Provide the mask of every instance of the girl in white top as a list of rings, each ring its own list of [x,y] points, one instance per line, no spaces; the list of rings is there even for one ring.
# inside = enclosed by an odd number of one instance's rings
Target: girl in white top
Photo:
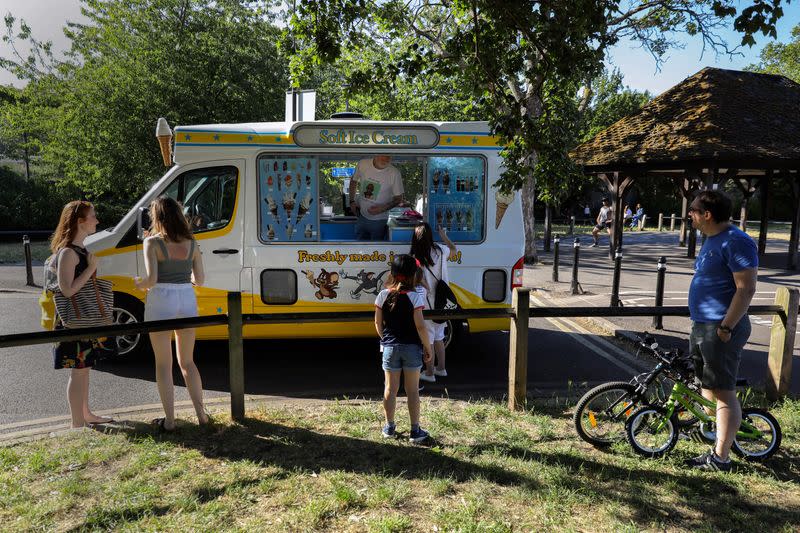
[[[424,278],[424,285],[428,289],[426,309],[433,309],[434,305],[436,284],[441,280],[448,284],[449,280],[447,268],[448,255],[453,256],[457,253],[457,249],[447,236],[443,228],[439,227],[438,232],[441,239],[448,247],[434,242],[432,229],[428,223],[423,222],[416,226],[412,238],[410,254],[417,259],[420,263]],[[426,370],[420,374],[420,379],[430,382],[435,382],[437,376],[446,377],[444,335],[446,323],[439,324],[427,319],[426,324],[433,346],[432,351],[435,355],[436,365],[433,360],[426,364]]]

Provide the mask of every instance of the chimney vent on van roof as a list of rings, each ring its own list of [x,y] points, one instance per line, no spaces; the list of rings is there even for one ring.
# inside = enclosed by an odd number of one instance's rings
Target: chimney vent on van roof
[[[338,112],[331,115],[331,120],[363,120],[364,118],[363,114],[357,112],[349,111],[345,111],[343,112]]]

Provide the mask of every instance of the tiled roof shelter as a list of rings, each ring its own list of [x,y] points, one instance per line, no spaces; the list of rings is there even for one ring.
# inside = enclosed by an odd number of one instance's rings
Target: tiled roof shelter
[[[621,245],[622,214],[618,208],[626,190],[638,176],[658,176],[675,180],[684,195],[682,219],[686,219],[686,206],[698,191],[733,179],[747,199],[760,187],[763,205],[769,205],[769,182],[779,179],[788,179],[792,186],[793,215],[789,254],[789,268],[796,268],[800,209],[800,84],[782,76],[712,68],[707,67],[655,98],[636,113],[620,120],[576,148],[571,154],[588,174],[597,175],[606,182],[615,204],[614,248]],[[763,254],[766,244],[766,216],[762,216],[759,252]],[[694,232],[689,232],[689,257],[694,255]],[[746,224],[746,200],[741,213],[742,225]],[[682,245],[685,232],[681,232]]]

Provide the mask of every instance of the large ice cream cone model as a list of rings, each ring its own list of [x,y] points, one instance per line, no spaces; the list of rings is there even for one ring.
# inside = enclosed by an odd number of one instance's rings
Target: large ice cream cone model
[[[158,140],[164,165],[168,167],[172,165],[172,133],[165,118],[162,117],[157,120],[156,136]]]
[[[498,229],[504,215],[509,205],[513,202],[515,194],[514,192],[508,193],[504,193],[498,189],[495,195],[496,201],[496,209],[495,228]]]

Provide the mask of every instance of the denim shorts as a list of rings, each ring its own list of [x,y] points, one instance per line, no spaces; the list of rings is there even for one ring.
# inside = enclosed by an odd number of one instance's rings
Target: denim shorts
[[[198,308],[196,298],[192,284],[188,283],[177,284],[173,283],[158,283],[148,290],[145,307],[144,317],[146,321],[193,317],[198,316]]]
[[[717,334],[718,322],[701,323],[693,322],[690,338],[690,346],[691,354],[694,360],[697,376],[701,381],[703,388],[731,391],[735,389],[739,364],[743,348],[751,334],[751,327],[748,317],[744,316],[732,330],[730,340],[723,343]]]
[[[389,345],[383,346],[382,361],[382,367],[384,371],[417,370],[422,369],[423,357],[422,347],[417,344],[400,344],[398,345]]]

